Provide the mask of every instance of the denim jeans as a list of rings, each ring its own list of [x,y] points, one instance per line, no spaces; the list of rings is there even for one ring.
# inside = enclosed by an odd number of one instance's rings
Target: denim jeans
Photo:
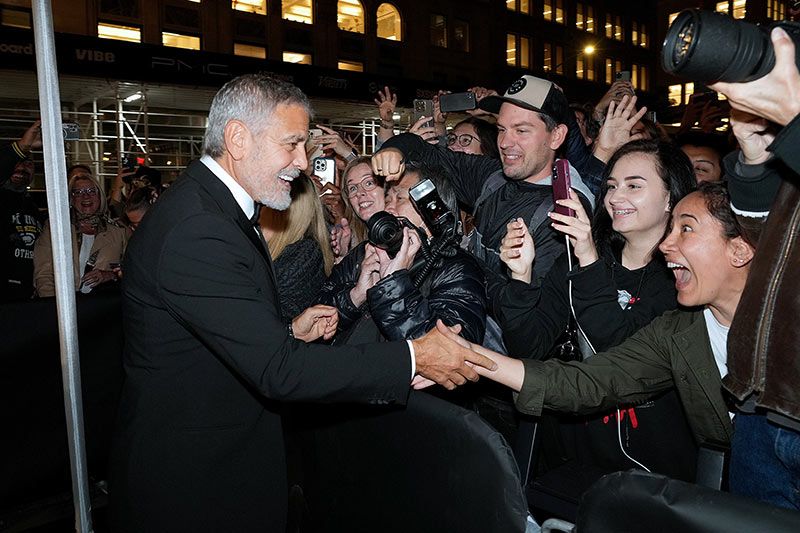
[[[800,433],[774,424],[763,415],[740,413],[734,419],[735,428],[732,443],[730,470],[730,488],[731,492],[784,508],[800,510]]]

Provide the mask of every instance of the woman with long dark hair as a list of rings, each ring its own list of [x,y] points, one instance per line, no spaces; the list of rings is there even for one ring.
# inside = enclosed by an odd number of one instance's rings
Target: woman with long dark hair
[[[672,209],[695,185],[693,170],[689,159],[673,144],[646,140],[627,143],[611,158],[606,169],[598,207],[591,222],[576,195],[557,203],[576,211],[573,217],[551,212],[553,227],[567,235],[573,253],[562,255],[541,284],[530,285],[531,266],[535,259],[535,248],[524,221],[511,221],[501,249],[501,258],[511,270],[511,281],[494,305],[509,354],[517,358],[544,359],[554,357],[587,359],[595,353],[615,346],[663,313],[677,306],[674,279],[657,247],[667,231]],[[678,399],[672,391],[648,404],[590,418],[560,418],[560,431],[554,431],[563,440],[544,449],[555,452],[544,458],[550,467],[567,458],[604,471],[630,468],[636,464],[629,457],[648,464],[655,470],[682,479],[694,477],[694,445]],[[563,343],[569,325],[572,332],[569,343]],[[553,458],[554,453],[565,457]]]

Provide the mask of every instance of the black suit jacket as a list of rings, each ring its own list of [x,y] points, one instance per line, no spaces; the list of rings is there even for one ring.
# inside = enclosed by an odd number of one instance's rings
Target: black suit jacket
[[[226,186],[203,164],[195,161],[155,204],[132,238],[124,261],[123,302],[126,377],[112,457],[110,511],[114,531],[175,531],[284,532],[287,493],[282,431],[276,400],[355,401],[385,404],[407,401],[411,369],[406,343],[336,347],[308,344],[292,339],[282,321],[271,262],[265,248]]]

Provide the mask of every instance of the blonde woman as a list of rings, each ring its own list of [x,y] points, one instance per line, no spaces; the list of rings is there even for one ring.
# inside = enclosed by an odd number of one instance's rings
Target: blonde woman
[[[292,182],[292,203],[286,211],[278,211],[267,208],[262,209],[259,221],[273,261],[283,317],[286,320],[291,320],[314,303],[322,284],[330,273],[335,259],[328,243],[329,236],[322,206],[311,181],[302,175]]]
[[[349,162],[342,175],[341,195],[345,206],[345,216],[331,229],[330,242],[336,263],[340,262],[349,252],[354,247],[367,239],[366,221],[375,213],[384,209],[383,177],[374,175],[371,165],[371,157],[361,156]]]
[[[93,177],[84,174],[71,177],[68,186],[70,197],[70,212],[72,227],[73,265],[75,288],[85,294],[117,280],[117,276],[114,272],[114,263],[119,263],[122,259],[127,241],[127,232],[123,227],[109,218],[107,202],[99,184]],[[51,228],[48,220],[34,248],[34,284],[37,297],[50,297],[55,295],[55,288],[52,255]]]

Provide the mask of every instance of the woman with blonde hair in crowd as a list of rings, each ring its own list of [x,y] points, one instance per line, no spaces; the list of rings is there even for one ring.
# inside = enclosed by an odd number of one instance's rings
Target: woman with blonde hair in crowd
[[[68,186],[70,198],[70,212],[73,235],[73,259],[75,287],[83,293],[88,293],[102,285],[118,280],[114,270],[121,261],[127,242],[127,230],[109,218],[107,202],[98,182],[88,174],[79,174],[70,179]],[[34,284],[37,296],[42,297],[55,296],[55,290],[52,253],[51,228],[48,220],[34,248]]]
[[[340,262],[353,247],[366,240],[367,233],[366,222],[372,215],[384,209],[383,177],[374,175],[371,165],[371,157],[361,156],[349,162],[342,174],[341,194],[345,207],[345,214],[331,230],[330,241],[336,263]]]
[[[301,175],[292,182],[292,201],[290,207],[283,212],[263,207],[259,220],[263,234],[273,260],[282,312],[285,320],[290,320],[298,315],[305,309],[313,304],[323,283],[333,267],[334,258],[328,242],[328,231],[322,206],[310,179]]]

